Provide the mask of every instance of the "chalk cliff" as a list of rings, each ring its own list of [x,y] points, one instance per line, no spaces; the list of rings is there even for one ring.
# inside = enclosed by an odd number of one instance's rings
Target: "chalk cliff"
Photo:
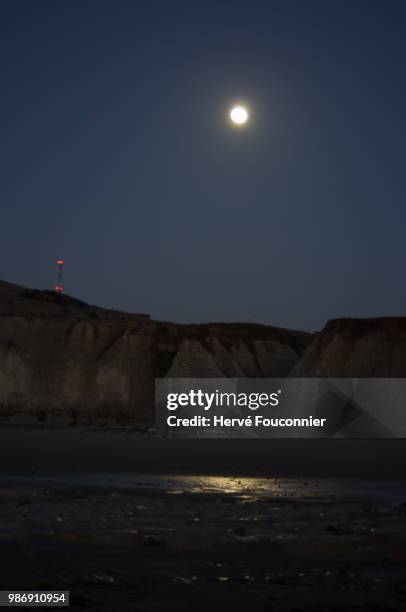
[[[290,377],[332,377],[365,378],[406,377],[406,317],[382,317],[384,318],[361,319],[346,318],[329,321],[321,332],[315,336],[313,341],[295,365],[290,373]]]
[[[312,339],[310,334],[255,324],[237,324],[215,323],[197,325],[182,325],[151,320],[147,315],[126,313],[98,308],[67,296],[57,296],[52,292],[27,289],[0,281],[0,419],[13,423],[71,424],[146,425],[153,423],[154,378],[159,377],[284,377],[289,373]]]

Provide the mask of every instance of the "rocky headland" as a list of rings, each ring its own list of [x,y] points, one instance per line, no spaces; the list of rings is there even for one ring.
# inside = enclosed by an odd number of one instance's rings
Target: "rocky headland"
[[[314,335],[313,340],[290,372],[290,377],[373,378],[398,378],[406,377],[406,317],[383,317],[362,319],[349,318],[337,319],[329,321],[321,332]]]

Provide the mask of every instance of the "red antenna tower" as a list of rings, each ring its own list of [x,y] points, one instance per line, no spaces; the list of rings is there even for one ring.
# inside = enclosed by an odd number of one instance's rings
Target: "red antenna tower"
[[[63,291],[62,279],[63,277],[63,270],[64,260],[60,259],[59,258],[56,262],[57,268],[57,284],[55,287],[55,291],[57,295],[60,295]]]

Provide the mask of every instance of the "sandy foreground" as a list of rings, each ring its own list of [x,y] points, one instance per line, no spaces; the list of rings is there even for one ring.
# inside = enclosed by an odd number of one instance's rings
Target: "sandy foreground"
[[[402,486],[398,484],[395,492],[383,492],[369,484],[366,489],[353,483],[346,487],[311,481],[291,481],[226,477],[145,477],[131,482],[108,477],[73,479],[25,479],[2,478],[0,491],[1,589],[51,589],[70,590],[72,609],[151,611],[193,610],[232,610],[303,611],[385,611],[406,610],[406,504],[402,499]]]

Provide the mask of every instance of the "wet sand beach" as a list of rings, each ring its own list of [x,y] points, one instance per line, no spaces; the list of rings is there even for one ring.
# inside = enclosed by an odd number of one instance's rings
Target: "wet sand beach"
[[[387,482],[198,476],[138,476],[111,474],[67,474],[55,476],[2,476],[0,487],[0,543],[2,554],[0,581],[2,589],[70,589],[72,609],[145,611],[200,610],[277,610],[294,612],[399,611],[406,608],[406,490],[403,482]]]

